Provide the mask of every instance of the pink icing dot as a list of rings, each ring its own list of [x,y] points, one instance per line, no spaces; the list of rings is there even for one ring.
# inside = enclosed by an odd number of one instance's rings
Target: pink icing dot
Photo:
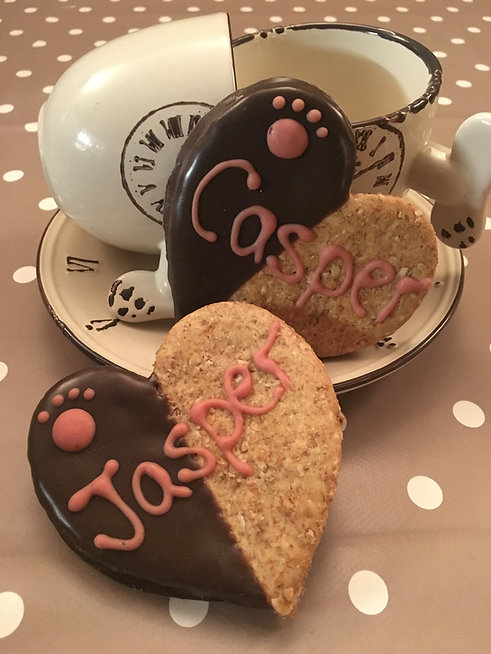
[[[72,400],[77,398],[78,397],[80,393],[80,389],[78,388],[73,388],[71,389],[70,389],[67,395],[68,395],[68,398]]]
[[[282,96],[277,96],[273,99],[272,103],[274,108],[280,110],[284,108],[286,104],[286,99]]]
[[[302,99],[298,98],[292,102],[292,108],[295,112],[299,112],[303,110],[305,106],[305,102]]]
[[[43,424],[49,421],[50,415],[47,411],[41,411],[38,415],[37,420],[38,418],[38,422]]]
[[[306,115],[307,120],[312,123],[315,123],[320,121],[322,117],[320,110],[316,109],[314,109],[309,111]]]
[[[270,127],[267,134],[267,144],[270,151],[279,158],[284,159],[294,159],[302,155],[308,145],[308,134],[304,126],[294,119],[286,118],[275,121]]]
[[[69,452],[73,452],[81,450],[87,447],[91,442],[95,434],[96,428],[94,419],[89,413],[82,409],[74,408],[63,412],[58,416],[53,425],[52,430],[52,437],[55,444],[64,451]]]
[[[83,396],[85,400],[92,400],[95,396],[95,390],[91,388],[87,388],[84,392]]]
[[[62,405],[64,401],[64,399],[63,395],[59,394],[58,394],[54,396],[52,400],[52,405],[56,407],[58,407]]]
[[[316,134],[318,138],[323,138],[327,137],[328,133],[328,129],[325,127],[320,127],[316,130]]]

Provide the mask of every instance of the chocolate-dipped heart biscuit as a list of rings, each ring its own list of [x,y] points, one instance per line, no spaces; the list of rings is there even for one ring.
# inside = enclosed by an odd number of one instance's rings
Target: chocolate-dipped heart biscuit
[[[225,600],[249,606],[270,607],[283,616],[295,612],[313,555],[323,531],[335,489],[340,460],[342,416],[330,380],[309,345],[285,323],[263,309],[243,303],[222,303],[203,308],[173,326],[156,356],[154,373],[150,379],[109,367],[90,368],[65,379],[50,390],[37,406],[30,428],[28,451],[36,493],[52,522],[69,546],[98,570],[135,588],[183,597]]]
[[[429,221],[408,202],[391,196],[349,195],[355,164],[355,145],[350,124],[338,106],[321,90],[299,80],[274,77],[231,94],[203,117],[180,151],[175,169],[168,183],[164,213],[169,274],[176,314],[178,318],[206,303],[223,300],[246,301],[265,307],[289,323],[308,340],[320,357],[337,356],[375,343],[400,327],[416,310],[431,285],[437,262],[436,238]]]

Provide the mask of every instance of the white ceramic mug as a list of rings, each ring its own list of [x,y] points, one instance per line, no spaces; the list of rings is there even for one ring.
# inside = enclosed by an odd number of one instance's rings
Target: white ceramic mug
[[[357,146],[357,163],[352,191],[403,194],[411,187],[436,201],[431,217],[438,237],[450,247],[467,247],[478,240],[485,226],[484,205],[491,182],[491,114],[478,114],[465,121],[457,133],[452,151],[431,143],[430,136],[443,74],[439,61],[426,47],[407,37],[376,27],[329,23],[278,27],[234,40],[232,61],[227,14],[215,14],[152,27],[120,38],[84,56],[61,77],[41,113],[39,128],[40,150],[46,176],[58,206],[90,233],[109,244],[140,252],[161,252],[158,271],[131,271],[115,281],[109,293],[109,308],[115,317],[133,322],[173,316],[173,303],[168,282],[161,216],[165,185],[184,137],[207,109],[236,88],[277,75],[300,78],[323,89],[341,106],[353,125]],[[129,307],[135,296],[144,299],[142,312]],[[134,288],[130,301],[121,289]]]

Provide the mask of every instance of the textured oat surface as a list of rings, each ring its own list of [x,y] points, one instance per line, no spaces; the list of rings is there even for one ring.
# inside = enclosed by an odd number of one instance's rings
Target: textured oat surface
[[[190,444],[205,446],[216,454],[218,465],[206,481],[230,526],[232,532],[275,610],[283,616],[293,613],[301,595],[311,560],[325,526],[330,502],[334,496],[341,455],[342,417],[332,386],[323,366],[308,344],[287,325],[265,310],[243,303],[219,303],[199,310],[180,321],[170,332],[157,354],[155,372],[170,401],[176,420],[189,423],[191,429],[185,440]],[[244,363],[252,375],[253,387],[243,402],[255,406],[262,406],[270,402],[279,383],[275,376],[256,368],[253,361],[254,353],[266,343],[271,326],[274,321],[280,322],[281,328],[269,355],[289,377],[293,388],[285,391],[275,408],[263,416],[245,416],[243,433],[233,452],[253,468],[253,475],[243,477],[226,460],[209,434],[189,422],[188,411],[201,398],[227,398],[223,386],[224,373],[232,364]],[[225,410],[211,410],[207,419],[221,437],[233,431],[231,413]]]
[[[403,295],[392,313],[382,322],[376,323],[377,314],[393,297],[397,281],[403,276],[409,275],[418,280],[433,276],[437,262],[436,238],[432,226],[424,215],[405,200],[392,196],[358,194],[352,196],[339,210],[325,218],[314,230],[315,238],[309,243],[298,240],[293,244],[305,268],[304,279],[292,285],[278,280],[266,265],[232,295],[231,300],[246,301],[266,308],[282,318],[309,342],[320,357],[336,356],[360,349],[390,335],[408,320],[423,300],[425,292],[414,292]],[[353,310],[350,300],[350,290],[338,297],[329,297],[319,294],[312,295],[301,309],[294,306],[314,277],[318,264],[320,251],[328,244],[340,245],[353,255],[355,263],[353,277],[368,263],[375,260],[383,260],[394,266],[396,273],[394,281],[382,287],[370,289],[362,288],[359,293],[359,300],[367,312],[365,317],[359,317]],[[336,259],[324,269],[320,281],[325,288],[336,289],[343,283],[345,268],[340,260]],[[284,251],[278,258],[281,271],[291,274],[295,269],[290,256]]]

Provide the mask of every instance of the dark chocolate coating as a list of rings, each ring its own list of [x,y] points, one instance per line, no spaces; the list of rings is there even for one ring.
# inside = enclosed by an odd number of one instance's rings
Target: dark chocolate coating
[[[235,216],[248,207],[260,205],[275,213],[278,225],[294,223],[312,227],[347,201],[355,167],[356,148],[350,123],[339,107],[320,89],[302,81],[288,78],[272,78],[234,92],[218,104],[202,118],[181,148],[174,171],[169,180],[165,196],[164,221],[170,281],[177,319],[203,305],[227,299],[262,267],[267,256],[283,250],[275,234],[269,238],[262,261],[255,264],[253,255],[239,256],[232,251],[230,245],[230,232]],[[204,228],[218,233],[217,241],[211,243],[200,236],[193,227],[191,210],[194,192],[203,177],[219,163],[235,159],[244,159],[250,162],[261,177],[261,186],[256,190],[250,190],[246,184],[247,172],[238,168],[230,168],[218,174],[205,188],[199,202],[200,221]],[[280,158],[270,151],[267,141],[268,129],[281,118],[293,119],[303,125],[308,134],[308,146],[300,156],[290,159]],[[259,231],[259,220],[255,216],[243,222],[240,244],[246,246],[254,242]],[[323,118],[314,124],[307,119],[307,113],[315,108],[321,112]],[[284,109],[274,109],[273,98],[281,95],[286,101]],[[291,105],[295,99],[304,100],[305,108],[296,112]],[[319,138],[315,131],[320,127],[328,127],[328,137]]]
[[[134,470],[140,462],[149,461],[159,464],[169,473],[174,484],[180,485],[176,472],[185,467],[196,469],[197,465],[190,456],[170,460],[163,452],[164,441],[174,424],[168,416],[167,401],[159,392],[153,380],[111,367],[101,367],[82,371],[64,379],[47,393],[36,409],[30,427],[28,453],[35,490],[42,505],[61,536],[74,551],[100,571],[119,581],[136,588],[184,598],[225,600],[240,604],[261,607],[267,606],[263,593],[221,515],[220,511],[204,480],[200,479],[187,484],[194,492],[190,498],[174,498],[171,509],[162,516],[149,515],[137,503],[132,492],[131,481]],[[127,518],[107,500],[96,495],[81,512],[71,512],[67,505],[69,498],[99,475],[108,459],[116,459],[121,467],[111,481],[123,500],[137,513],[145,526],[145,538],[140,547],[132,551],[98,549],[92,541],[100,532],[119,538],[131,538],[134,530]],[[58,415],[70,408],[83,408],[95,419],[96,433],[91,444],[83,450],[73,453],[61,450],[53,441],[51,434],[52,424]],[[148,501],[158,505],[163,493],[154,481],[144,476],[141,486]],[[52,407],[51,399],[61,393],[66,399],[60,408]],[[50,420],[42,425],[36,417],[43,409],[51,414]],[[96,395],[91,401],[83,400],[82,393],[87,388],[94,388]],[[68,399],[68,390],[79,387],[82,392],[76,400]]]

